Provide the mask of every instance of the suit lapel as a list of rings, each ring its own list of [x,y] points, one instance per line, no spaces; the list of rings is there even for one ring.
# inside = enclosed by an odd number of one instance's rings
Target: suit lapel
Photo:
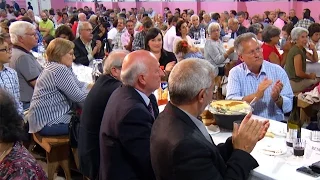
[[[86,50],[85,46],[81,40],[80,38],[80,36],[77,40],[80,47],[82,51],[86,54],[88,54],[87,50]]]

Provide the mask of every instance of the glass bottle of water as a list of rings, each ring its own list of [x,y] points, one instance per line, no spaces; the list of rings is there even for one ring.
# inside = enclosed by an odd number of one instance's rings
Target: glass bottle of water
[[[201,44],[204,44],[205,40],[205,30],[206,29],[202,28],[200,30],[200,38]]]
[[[40,64],[41,65],[43,66],[45,62],[45,50],[43,42],[39,42],[38,45],[38,55],[37,59]]]

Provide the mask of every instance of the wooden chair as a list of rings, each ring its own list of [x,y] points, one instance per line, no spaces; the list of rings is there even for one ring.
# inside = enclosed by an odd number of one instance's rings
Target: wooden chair
[[[54,179],[54,175],[59,165],[61,166],[65,174],[65,176],[67,180],[71,180],[70,166],[69,157],[69,152],[70,148],[69,143],[69,137],[67,136],[42,136],[37,133],[34,133],[33,136],[34,141],[38,144],[43,148],[45,149],[46,153],[48,172],[48,180],[52,180]]]
[[[310,104],[300,99],[298,99],[297,105],[300,109],[300,119],[304,122],[309,123],[311,119],[313,106],[319,103],[314,104]],[[296,93],[294,93],[295,97],[296,95],[297,97],[300,92]]]

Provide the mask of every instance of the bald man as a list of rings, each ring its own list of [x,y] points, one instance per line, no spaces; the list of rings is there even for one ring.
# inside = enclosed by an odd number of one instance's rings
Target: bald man
[[[120,75],[123,85],[114,91],[109,100],[105,110],[101,125],[100,134],[100,169],[99,180],[127,180],[132,179],[147,180],[151,180],[155,179],[151,164],[150,155],[150,134],[153,123],[159,112],[155,97],[152,92],[158,88],[161,82],[161,78],[164,74],[159,67],[159,63],[156,57],[148,51],[142,50],[137,50],[127,55],[124,60],[122,66],[121,75]]]
[[[100,158],[99,139],[99,135],[100,127],[105,108],[110,97],[114,90],[121,86],[120,76],[122,64],[125,56],[129,53],[129,51],[121,50],[116,50],[111,52],[107,58],[104,63],[104,73],[98,79],[90,91],[85,101],[81,117],[79,138],[78,147],[80,170],[82,174],[90,179],[95,180],[98,174],[99,170]]]

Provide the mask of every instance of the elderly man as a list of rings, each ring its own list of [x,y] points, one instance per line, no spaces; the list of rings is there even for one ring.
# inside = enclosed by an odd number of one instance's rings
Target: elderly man
[[[262,49],[256,37],[253,33],[246,33],[241,35],[236,39],[234,44],[235,50],[238,54],[239,58],[243,63],[235,67],[229,72],[226,99],[243,100],[249,103],[252,102],[253,114],[274,120],[280,121],[284,121],[284,113],[288,113],[292,110],[293,94],[287,74],[280,66],[263,60]]]
[[[9,65],[12,68],[17,71],[19,81],[20,89],[21,100],[23,104],[24,110],[29,108],[34,89],[37,79],[41,72],[42,68],[34,56],[30,52],[31,49],[37,45],[38,37],[36,31],[36,27],[32,24],[28,22],[22,21],[13,22],[10,26],[9,31],[11,39],[12,44],[14,45],[12,51],[12,56]]]
[[[263,138],[269,126],[269,122],[250,119],[251,113],[246,116],[239,127],[235,123],[232,137],[228,138],[224,144],[220,144],[216,146],[204,125],[198,118],[205,108],[212,100],[214,86],[215,86],[214,80],[217,73],[215,69],[209,62],[199,59],[185,59],[177,64],[171,72],[169,78],[169,87],[170,101],[156,120],[152,127],[150,147],[152,165],[156,176],[160,179],[186,179],[191,180],[210,179],[214,180],[231,179],[243,180],[248,179],[250,171],[258,166],[257,162],[250,154],[257,142]]]
[[[245,18],[245,12],[243,11],[241,11],[237,13],[237,20],[239,21],[239,25],[240,24],[246,28],[249,28],[250,24],[250,22],[246,19]]]
[[[90,91],[85,101],[82,113],[80,122],[80,126],[78,148],[80,167],[81,173],[90,179],[94,179],[98,176],[100,160],[99,137],[99,132],[102,119],[105,108],[110,97],[114,90],[118,88],[122,84],[120,80],[120,76],[122,64],[124,57],[130,52],[122,50],[115,50],[110,53],[104,64],[104,74],[99,77]]]
[[[281,31],[283,27],[286,23],[287,25],[287,17],[285,12],[279,12],[278,14],[278,18],[276,20],[273,25],[277,27],[278,27]]]
[[[79,13],[78,15],[78,19],[79,21],[74,23],[72,26],[72,30],[74,34],[76,37],[77,39],[79,36],[79,25],[82,23],[87,21],[87,18],[85,14],[83,13]]]
[[[113,50],[122,49],[123,49],[123,47],[121,39],[122,34],[124,34],[126,30],[125,25],[126,21],[125,23],[125,18],[121,17],[120,17],[118,18],[117,18],[115,22],[116,26],[116,30],[117,32],[113,39],[111,39],[108,37],[109,40],[111,40],[111,42],[109,41],[113,46]]]
[[[289,19],[292,23],[294,25],[300,20],[297,18],[295,9],[290,9],[289,14]]]
[[[232,18],[228,20],[228,26],[231,31],[232,31],[231,36],[232,39],[235,39],[242,34],[247,32],[247,29],[243,26],[241,25],[237,19],[233,18]]]
[[[189,31],[189,35],[192,39],[194,38],[194,34],[197,33],[199,34],[198,38],[199,36],[200,38],[200,32],[201,28],[206,29],[206,26],[204,24],[200,24],[199,17],[199,16],[195,14],[191,16],[191,21],[192,25]]]
[[[49,20],[47,15],[43,10],[40,15],[42,20],[39,23],[39,29],[41,33],[42,36],[45,37],[48,35],[50,35],[54,37],[55,35],[54,23],[50,20]]]
[[[97,40],[93,40],[92,29],[92,25],[88,22],[84,22],[80,24],[79,25],[79,31],[80,37],[79,37],[75,40],[74,41],[75,46],[74,50],[74,54],[76,59],[74,61],[75,63],[80,64],[87,66],[91,63],[93,59],[102,59],[104,56],[104,51],[102,46],[101,45],[101,41]]]
[[[131,53],[126,56],[123,62],[121,74],[121,79],[124,85],[115,90],[111,96],[106,107],[101,125],[100,134],[100,151],[101,155],[100,168],[100,173],[99,178],[105,180],[120,180],[130,179],[151,180],[155,179],[150,160],[150,138],[151,128],[154,121],[158,114],[158,108],[155,97],[152,93],[158,88],[161,81],[161,77],[165,75],[159,67],[159,63],[157,59],[151,52],[143,50],[139,50]]]

